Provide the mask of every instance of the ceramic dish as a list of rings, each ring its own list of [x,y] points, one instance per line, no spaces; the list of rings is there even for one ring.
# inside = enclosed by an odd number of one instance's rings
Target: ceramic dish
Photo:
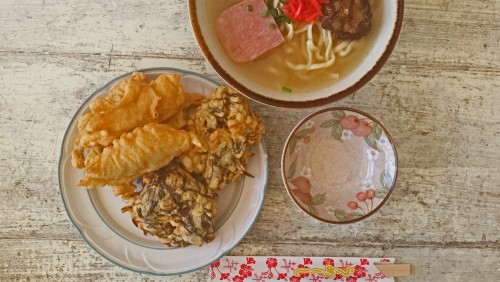
[[[77,131],[76,124],[79,117],[88,110],[89,104],[97,98],[106,95],[112,86],[122,79],[130,75],[130,72],[113,80],[95,92],[80,108],[72,119],[64,137],[59,165],[59,183],[61,196],[69,217],[80,236],[97,252],[110,261],[129,270],[156,275],[175,275],[189,272],[208,265],[222,256],[238,244],[253,225],[264,201],[267,179],[267,156],[263,142],[252,149],[255,155],[249,162],[247,171],[256,177],[247,177],[236,183],[232,183],[219,193],[218,206],[218,213],[215,219],[216,229],[216,237],[214,241],[200,247],[191,246],[184,248],[168,248],[150,236],[144,236],[141,230],[134,226],[128,213],[122,213],[121,208],[127,204],[114,195],[110,187],[88,190],[77,185],[79,179],[83,176],[83,172],[71,166],[71,152]],[[151,80],[166,72],[176,72],[181,74],[181,82],[186,92],[194,92],[209,96],[217,86],[216,82],[198,74],[170,68],[140,70]]]
[[[201,0],[189,0],[189,8],[191,24],[199,46],[205,57],[222,79],[245,96],[258,102],[272,106],[290,108],[306,108],[324,105],[341,99],[353,93],[367,83],[384,65],[395,46],[402,25],[404,0],[377,0],[377,9],[381,13],[380,17],[375,18],[369,36],[373,36],[360,58],[355,58],[356,62],[347,73],[343,75],[337,80],[332,79],[331,83],[318,89],[304,90],[297,89],[290,93],[285,93],[282,89],[265,86],[242,72],[242,66],[230,59],[219,41],[214,28],[217,16],[212,12],[211,1]],[[272,75],[267,79],[274,79]]]
[[[393,142],[387,131],[379,122],[369,115],[358,110],[347,108],[330,108],[322,110],[307,117],[296,126],[287,140],[282,157],[282,175],[285,186],[289,194],[298,207],[308,214],[317,219],[328,223],[338,224],[355,222],[369,217],[382,207],[392,192],[397,178],[397,153]]]

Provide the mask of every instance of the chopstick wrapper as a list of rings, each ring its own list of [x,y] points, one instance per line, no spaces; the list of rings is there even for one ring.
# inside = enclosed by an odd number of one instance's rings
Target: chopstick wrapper
[[[394,281],[394,277],[386,277],[375,267],[374,263],[395,263],[395,258],[350,258],[328,257],[288,257],[274,256],[270,257],[262,256],[225,256],[210,265],[208,281],[253,281],[257,282],[274,281],[290,281],[294,282],[303,281],[311,281],[315,282],[332,281],[360,282],[364,281],[375,282],[383,282]]]

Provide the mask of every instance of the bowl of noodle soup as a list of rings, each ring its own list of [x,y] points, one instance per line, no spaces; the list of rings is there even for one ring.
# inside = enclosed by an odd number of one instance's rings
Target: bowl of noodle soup
[[[332,2],[345,2],[350,0],[261,0],[266,5],[262,9],[260,0],[189,0],[190,19],[197,42],[206,59],[224,81],[250,99],[267,105],[286,108],[307,108],[325,105],[339,100],[355,92],[373,78],[387,60],[395,46],[402,24],[404,0],[352,0],[352,3],[369,3],[371,20],[368,27],[359,34],[346,34],[338,29],[332,30],[325,28],[325,22],[328,17],[325,5],[336,5]],[[322,8],[314,13],[314,9],[318,3]],[[245,17],[251,14],[257,23]],[[305,2],[315,4],[308,8]],[[310,13],[305,15],[299,15],[306,10]],[[249,41],[246,46],[238,42]],[[259,30],[258,24],[267,27]],[[344,29],[349,23],[342,22]],[[333,15],[334,22],[340,18]],[[357,23],[366,24],[366,19]],[[334,28],[340,26],[333,23]],[[274,40],[277,36],[283,38]],[[243,27],[235,27],[239,24]]]

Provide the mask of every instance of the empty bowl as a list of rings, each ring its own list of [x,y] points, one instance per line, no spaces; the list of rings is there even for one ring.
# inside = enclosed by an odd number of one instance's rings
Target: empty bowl
[[[362,220],[370,216],[382,207],[392,193],[397,177],[397,155],[395,145],[386,129],[379,122],[369,115],[361,111],[349,108],[328,108],[315,113],[307,117],[296,126],[288,137],[283,151],[281,168],[284,184],[290,196],[299,208],[314,218],[329,223],[335,224],[350,223]]]

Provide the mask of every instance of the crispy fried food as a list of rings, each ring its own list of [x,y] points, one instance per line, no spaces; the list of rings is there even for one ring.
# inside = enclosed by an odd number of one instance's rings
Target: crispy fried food
[[[91,112],[82,117],[78,122],[79,136],[76,144],[78,148],[96,146],[96,145],[107,146],[115,139],[119,138],[121,134],[129,132],[136,128],[151,122],[161,122],[176,115],[183,107],[186,101],[186,95],[183,91],[179,83],[179,75],[175,74],[163,74],[149,84],[146,83],[144,74],[135,72],[132,76],[121,82],[111,89],[108,95],[102,99],[97,99],[89,105]]]
[[[134,183],[126,183],[124,184],[116,185],[112,186],[112,190],[113,190],[115,196],[122,196],[120,197],[124,200],[127,200],[136,195],[136,193],[135,191],[137,187]]]
[[[211,241],[215,238],[214,218],[216,213],[216,206],[217,194],[198,181],[193,177],[178,164],[172,164],[159,171],[143,176],[141,182],[143,189],[139,194],[129,199],[129,205],[123,208],[123,212],[130,211],[132,222],[146,234],[151,234],[168,246],[176,247],[192,245],[200,246]]]
[[[130,77],[120,82],[112,88],[105,98],[97,99],[90,104],[90,112],[83,115],[78,122],[79,134],[75,141],[75,148],[72,154],[73,158],[72,163],[75,168],[84,168],[84,149],[97,146],[104,147],[109,145],[123,134],[151,122],[164,122],[174,117],[187,108],[202,101],[204,97],[197,94],[185,94],[179,82],[180,76],[176,74],[163,74],[148,84],[145,75],[141,73],[133,73]],[[176,123],[180,127],[183,123]]]
[[[123,98],[127,96],[127,88],[135,88],[135,91],[139,91],[142,85],[146,83],[146,76],[142,73],[134,72],[131,76],[121,81],[114,85],[105,97],[101,99],[97,99],[89,105],[91,113],[100,113],[106,111],[114,105],[120,105],[120,103],[126,103],[133,102],[130,100],[127,102],[127,100]]]
[[[104,148],[101,152],[97,149],[91,150],[85,160],[85,177],[80,181],[79,185],[91,188],[109,185],[116,186],[130,183],[136,178],[144,174],[158,169],[166,165],[175,157],[189,149],[191,145],[191,138],[188,132],[175,129],[168,125],[162,124],[150,123],[131,132],[123,135],[118,139],[114,140],[111,146]]]
[[[246,172],[246,166],[251,155],[250,146],[259,142],[264,132],[263,122],[237,92],[228,87],[219,87],[207,101],[202,95],[184,93],[177,74],[164,74],[148,84],[143,73],[135,73],[126,79],[116,84],[104,98],[96,100],[90,104],[90,112],[83,115],[78,122],[79,133],[75,141],[75,148],[72,154],[73,167],[84,169],[84,176],[78,184],[89,188],[111,186],[115,195],[130,202],[121,210],[130,212],[133,223],[147,234],[151,234],[167,245],[174,247],[193,245],[200,246],[215,239],[215,220],[217,195],[214,189],[221,189],[226,185],[241,178]],[[142,185],[142,190],[135,184],[138,180]],[[198,106],[196,110],[191,109],[194,105]]]
[[[240,179],[244,173],[251,153],[250,146],[259,142],[265,130],[262,122],[255,112],[251,110],[247,102],[234,90],[228,87],[218,87],[210,99],[200,105],[190,122],[188,128],[196,133],[197,138],[193,143],[197,146],[180,156],[180,160],[191,173],[201,174],[211,189],[221,189],[229,183]]]

